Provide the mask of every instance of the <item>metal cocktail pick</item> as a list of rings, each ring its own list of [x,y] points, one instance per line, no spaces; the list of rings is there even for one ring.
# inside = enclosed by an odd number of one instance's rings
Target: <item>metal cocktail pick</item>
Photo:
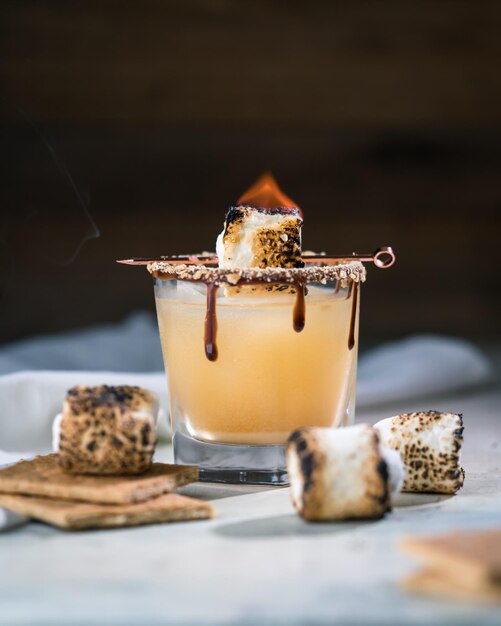
[[[389,246],[378,248],[373,254],[360,254],[355,252],[350,255],[330,255],[323,253],[319,254],[307,252],[303,253],[302,258],[305,264],[312,264],[327,265],[356,260],[362,262],[372,262],[376,267],[384,269],[391,267],[395,262],[396,258],[392,248]],[[179,255],[163,256],[148,258],[134,258],[117,260],[118,263],[129,265],[146,265],[156,262],[162,262],[176,265],[180,264],[193,265],[204,265],[209,266],[218,264],[218,259],[216,255],[212,253],[203,253],[199,255]]]

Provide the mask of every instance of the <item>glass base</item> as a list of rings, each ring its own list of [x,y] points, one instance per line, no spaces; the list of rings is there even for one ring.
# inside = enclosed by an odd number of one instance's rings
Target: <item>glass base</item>
[[[199,466],[200,481],[242,484],[256,484],[263,485],[284,486],[289,485],[285,459],[285,447],[281,445],[245,445],[213,443],[195,439],[186,434],[176,432],[173,436],[174,461],[179,464]]]

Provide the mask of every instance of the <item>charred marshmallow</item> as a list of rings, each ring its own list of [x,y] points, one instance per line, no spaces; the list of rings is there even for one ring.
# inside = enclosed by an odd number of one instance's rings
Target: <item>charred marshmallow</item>
[[[400,453],[406,470],[406,477],[402,491],[411,492],[426,492],[454,494],[462,487],[464,480],[464,471],[460,464],[460,452],[463,439],[463,423],[461,414],[431,411],[404,414],[382,420],[374,425],[380,435],[382,444]]]
[[[286,451],[287,468],[291,487],[291,495],[293,504],[301,516],[308,521],[322,521],[364,518],[380,518],[391,508],[389,468],[380,445],[378,433],[369,425],[362,424],[354,426],[335,429],[329,428],[304,428],[295,431],[289,438]],[[392,456],[391,463],[399,466],[399,459]],[[397,476],[396,483],[401,482]]]
[[[294,267],[302,267],[303,263],[301,259],[301,235],[302,219],[299,209],[283,207],[267,209],[243,205],[229,208],[225,221],[224,229],[217,239],[216,249],[219,263],[219,267],[227,269],[239,268]]]
[[[156,423],[158,412],[158,403],[156,397],[146,389],[134,386],[112,386],[102,385],[94,387],[78,386],[69,390],[63,406],[62,416],[54,421],[53,444],[58,453],[59,465],[68,472],[80,474],[135,474],[143,472],[150,467],[157,440]]]

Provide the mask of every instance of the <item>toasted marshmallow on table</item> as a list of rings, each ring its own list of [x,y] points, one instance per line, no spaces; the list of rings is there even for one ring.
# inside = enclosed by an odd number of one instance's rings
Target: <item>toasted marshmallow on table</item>
[[[380,435],[382,444],[400,453],[406,470],[406,476],[402,491],[411,492],[424,492],[454,494],[462,487],[464,480],[464,471],[460,464],[460,452],[463,439],[463,424],[462,415],[448,412],[427,411],[403,414],[382,420],[374,425]]]
[[[238,268],[242,269],[253,268],[280,267],[290,268],[303,266],[301,255],[301,239],[302,215],[298,206],[281,191],[271,174],[263,174],[256,183],[241,196],[236,206],[231,207],[226,216],[223,230],[217,239],[216,250],[220,267],[227,269]]]
[[[380,445],[378,433],[370,425],[363,424],[354,426],[335,429],[317,427],[300,429],[293,432],[287,443],[286,456],[292,501],[299,514],[307,521],[322,521],[364,518],[381,518],[391,507],[389,469]],[[392,465],[399,465],[398,459],[390,454]]]
[[[150,467],[157,440],[156,423],[158,412],[158,402],[155,396],[147,390],[136,386],[113,386],[102,385],[93,387],[77,386],[69,390],[63,406],[61,417],[54,422],[53,443],[58,453],[59,466],[72,473],[93,474],[137,474],[145,471]]]

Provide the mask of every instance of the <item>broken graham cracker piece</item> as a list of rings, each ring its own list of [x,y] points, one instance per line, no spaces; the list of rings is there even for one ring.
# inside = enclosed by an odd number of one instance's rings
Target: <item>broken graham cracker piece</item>
[[[87,386],[76,386],[69,390],[64,404],[59,433],[59,464],[69,472],[79,474],[137,474],[145,471],[151,464],[157,440],[156,429],[156,419],[158,411],[158,401],[148,390],[135,386],[116,386],[100,385],[91,387]]]
[[[151,499],[145,502],[122,504],[103,504],[72,502],[61,500],[28,496],[0,494],[0,506],[58,527],[71,530],[121,527],[170,522],[208,519],[214,517],[215,512],[213,507],[210,503],[180,495],[168,493]]]
[[[498,589],[501,593],[501,529],[493,530],[458,532],[430,537],[423,537],[407,538],[402,541],[402,547],[405,551],[418,557],[427,567],[456,588],[461,589],[465,588],[473,591],[491,589]]]
[[[403,582],[403,588],[411,592],[429,596],[481,602],[492,602],[501,603],[501,586],[497,585],[487,584],[475,587],[471,587],[455,580],[451,580],[444,575],[443,572],[431,569],[425,569],[410,574]]]
[[[0,493],[21,494],[51,498],[109,504],[122,504],[140,502],[174,490],[178,487],[198,480],[198,468],[193,466],[175,465],[154,462],[149,469],[140,475],[108,476],[76,475],[67,473],[59,466],[57,453],[44,456],[38,456],[28,461],[21,461],[0,471]]]

